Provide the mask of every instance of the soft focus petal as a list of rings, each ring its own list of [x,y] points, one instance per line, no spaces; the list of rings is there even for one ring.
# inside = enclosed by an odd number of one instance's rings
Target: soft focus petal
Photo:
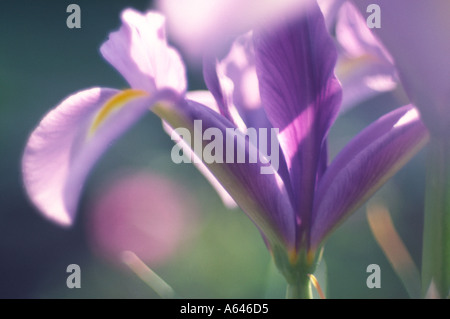
[[[235,37],[261,24],[269,25],[277,21],[280,16],[285,16],[292,13],[296,14],[299,10],[303,10],[312,1],[308,0],[285,0],[281,1],[265,0],[248,0],[244,1],[232,0],[192,0],[188,1],[180,0],[158,0],[160,10],[168,17],[170,30],[176,40],[193,56],[200,56],[206,51],[213,53],[220,51]]]
[[[327,26],[328,30],[332,30],[335,24],[336,16],[337,18],[337,13],[341,5],[347,1],[345,0],[317,0],[317,2],[324,16]]]
[[[391,64],[393,61],[389,53],[375,35],[370,30],[367,25],[367,22],[358,10],[349,2],[344,2],[340,8],[337,16],[336,33],[336,37],[345,54],[353,58],[357,58],[363,56],[369,56],[376,60]]]
[[[23,176],[26,189],[32,201],[47,218],[64,225],[70,225],[74,218],[81,190],[88,173],[100,156],[114,140],[122,134],[145,113],[154,101],[141,91],[134,90],[120,91],[109,89],[94,88],[71,95],[46,115],[31,135],[26,146],[22,162]]]
[[[322,161],[326,163],[327,159],[321,153],[327,133],[337,114],[339,105],[341,101],[341,88],[333,73],[337,54],[332,40],[327,31],[323,17],[317,5],[313,5],[300,19],[285,21],[276,27],[268,28],[254,32],[255,57],[256,69],[258,76],[262,103],[267,115],[273,126],[280,129],[279,139],[290,175],[293,192],[293,204],[299,215],[300,231],[297,236],[302,237],[302,231],[309,230],[310,215],[316,180],[321,173],[318,168],[323,169]]]
[[[221,158],[223,163],[213,162],[209,164],[205,163],[208,168],[231,196],[262,232],[271,244],[276,244],[284,247],[293,248],[295,230],[294,213],[283,183],[280,177],[271,165],[261,162],[261,155],[254,145],[238,130],[235,135],[226,128],[237,129],[232,123],[216,112],[207,107],[192,101],[181,100],[177,103],[163,103],[154,108],[155,112],[173,128],[187,128],[191,133],[193,141],[191,146],[197,154],[203,150],[196,150],[194,140],[207,129],[219,129],[223,138],[222,149],[216,149],[216,155]],[[226,159],[227,148],[226,140],[234,141],[234,157],[231,161]],[[247,157],[244,163],[237,163],[237,152],[244,152]],[[201,132],[195,131],[194,120],[201,120]],[[251,163],[248,156],[253,152],[258,155],[256,163]],[[262,166],[272,170],[272,174],[261,174]],[[203,140],[202,148],[208,142]]]
[[[217,72],[222,86],[227,86],[227,81],[231,81],[233,87],[232,96],[232,101],[246,126],[255,128],[264,127],[269,128],[271,125],[261,104],[258,79],[256,72],[252,32],[249,32],[244,35],[240,36],[234,41],[229,53],[217,66]]]
[[[210,91],[206,90],[197,90],[195,91],[188,91],[185,96],[187,100],[191,100],[204,105],[208,107],[212,110],[220,114],[219,105],[218,107],[217,102],[216,100]]]
[[[216,71],[218,82],[216,86],[220,87],[222,91],[227,97],[227,102],[226,107],[234,124],[244,131],[248,128],[263,128],[268,130],[272,129],[272,125],[269,120],[261,103],[258,78],[256,73],[255,58],[253,43],[252,32],[248,32],[235,40],[227,56],[216,65]],[[279,152],[279,167],[278,172],[285,182],[291,194],[289,175],[284,157],[281,150]],[[271,138],[268,134],[266,144],[269,150],[271,147]],[[214,73],[213,68],[209,72]]]
[[[252,32],[247,33],[238,37],[233,43],[229,52],[225,58],[221,60],[217,67],[219,75],[222,74],[231,80],[234,86],[233,95],[233,102],[238,106],[239,110],[246,110],[257,109],[261,107],[261,103],[258,82],[254,60],[254,52],[252,36]]]
[[[311,235],[311,243],[312,249],[317,248],[326,236],[345,218],[361,205],[385,182],[394,174],[415,154],[424,146],[428,139],[428,131],[422,123],[416,109],[411,106],[406,106],[389,113],[375,122],[360,133],[340,152],[330,165],[319,184],[314,202],[313,220]]]
[[[343,89],[343,99],[341,111],[344,111],[360,102],[381,92],[393,90],[397,84],[397,77],[395,68],[393,64],[392,58],[381,43],[370,31],[364,18],[351,3],[347,2],[342,5],[339,11],[336,27],[336,36],[341,51],[336,70],[336,74],[342,85]]]
[[[337,62],[336,74],[340,81],[343,89],[343,98],[340,112],[344,112],[372,97],[380,93],[394,90],[397,86],[397,78],[395,68],[391,65],[374,60],[369,56],[363,56],[359,58],[348,58],[342,55]]]
[[[216,71],[216,62],[214,58],[210,57],[204,58],[203,65],[203,75],[205,83],[208,89],[214,97],[219,110],[220,114],[235,124],[237,124],[231,113],[233,105],[231,96],[233,91],[232,83],[223,78],[219,79],[219,75]]]
[[[110,34],[108,40],[101,46],[101,52],[105,59],[113,65],[124,77],[128,82],[132,88],[145,90],[149,92],[153,92],[158,89],[170,88],[179,93],[183,93],[186,89],[186,78],[184,65],[178,53],[167,44],[165,33],[165,18],[160,14],[153,12],[149,12],[144,15],[132,9],[127,9],[122,12],[121,18],[122,20],[122,25],[120,29]]]
[[[449,110],[450,90],[450,65],[449,61],[450,51],[450,43],[448,35],[450,31],[450,21],[448,17],[450,10],[450,1],[444,0],[423,1],[419,0],[379,0],[375,2],[381,7],[381,28],[372,30],[379,37],[394,59],[401,82],[411,100],[419,109],[424,122],[432,134],[448,137],[450,130],[450,114]],[[373,1],[369,0],[358,0],[353,2],[364,14],[367,7]]]

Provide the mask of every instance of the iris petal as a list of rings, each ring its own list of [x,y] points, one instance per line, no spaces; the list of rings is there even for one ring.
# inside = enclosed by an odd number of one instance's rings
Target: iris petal
[[[347,2],[342,5],[339,11],[336,27],[336,37],[340,47],[341,51],[337,66],[336,73],[343,87],[343,99],[341,111],[344,111],[377,94],[395,89],[397,85],[397,76],[392,58],[381,42],[373,34],[367,26],[365,19],[351,3]]]
[[[122,25],[119,30],[111,33],[108,40],[103,44],[100,50],[105,59],[113,65],[122,75],[128,82],[132,88],[144,90],[150,93],[163,88],[170,88],[181,94],[186,90],[186,85],[185,68],[180,56],[174,49],[167,44],[165,33],[165,18],[161,15],[155,12],[150,12],[143,14],[137,11],[131,9],[127,9],[122,12],[121,18],[122,20]]]
[[[212,128],[220,130],[223,137],[222,149],[216,149],[216,156],[222,159],[222,162],[204,163],[225,189],[265,236],[270,244],[277,244],[283,247],[294,247],[294,237],[295,231],[294,214],[284,183],[274,168],[267,164],[261,162],[261,156],[258,150],[234,124],[213,110],[201,104],[191,101],[181,100],[177,103],[161,103],[153,110],[174,129],[179,127],[188,128],[193,136],[201,134],[207,129]],[[231,161],[226,159],[229,149],[226,145],[226,140],[234,142],[234,157]],[[194,120],[202,120],[202,132],[194,132]],[[244,152],[247,160],[242,164],[236,159],[238,152]],[[248,159],[251,152],[257,152],[257,159],[256,163],[251,163]],[[273,174],[261,174],[261,167],[271,168]],[[195,151],[195,145],[191,141],[190,145]],[[196,153],[202,158],[201,154]]]
[[[319,184],[314,201],[313,219],[311,235],[311,246],[315,249],[332,230],[361,205],[414,155],[425,145],[429,137],[428,131],[422,123],[417,110],[409,105],[393,111],[382,117],[353,138],[331,163]]]
[[[141,117],[156,100],[164,95],[164,91],[151,98],[135,91],[121,91],[105,88],[92,88],[69,96],[43,118],[39,125],[32,133],[27,143],[22,160],[23,176],[26,190],[33,203],[50,219],[63,225],[70,225],[74,219],[81,190],[89,172],[99,158],[113,141],[120,136]],[[109,113],[101,115],[105,111],[105,106],[111,108]],[[116,102],[127,102],[121,107],[116,107],[122,104]],[[124,100],[125,95],[129,98]],[[99,113],[101,118],[99,123]]]
[[[310,7],[308,11],[296,20],[286,19],[276,27],[254,31],[255,59],[262,104],[272,125],[280,130],[279,141],[285,157],[293,192],[292,201],[297,212],[300,229],[298,233],[300,241],[303,233],[309,231],[309,227],[316,180],[322,174],[327,162],[326,154],[322,154],[327,133],[337,114],[341,98],[341,88],[333,73],[337,55],[333,41],[327,31],[323,17],[317,4]]]

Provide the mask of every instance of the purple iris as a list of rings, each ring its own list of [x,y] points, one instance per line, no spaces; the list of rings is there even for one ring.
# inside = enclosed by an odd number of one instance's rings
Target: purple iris
[[[428,134],[415,109],[410,105],[399,108],[377,120],[354,138],[329,165],[327,153],[327,135],[338,113],[342,97],[341,87],[334,74],[337,53],[318,6],[314,4],[297,19],[283,19],[275,26],[258,29],[237,39],[228,56],[220,62],[210,58],[205,59],[204,76],[209,92],[186,92],[185,68],[177,52],[166,43],[163,17],[153,11],[144,15],[129,9],[122,13],[122,27],[111,35],[101,48],[102,54],[127,80],[132,89],[122,91],[105,88],[93,88],[79,92],[67,98],[47,115],[31,135],[23,156],[23,175],[29,197],[44,215],[61,224],[70,225],[74,218],[82,186],[91,168],[110,143],[132,125],[149,109],[159,116],[169,129],[186,128],[193,133],[195,120],[201,120],[203,132],[210,128],[219,129],[225,137],[234,138],[236,147],[248,153],[261,151],[245,137],[245,128],[279,128],[278,140],[280,149],[279,168],[273,168],[273,174],[261,174],[261,167],[268,167],[260,159],[255,163],[227,163],[225,153],[215,155],[224,158],[223,163],[202,163],[202,169],[207,169],[256,225],[288,282],[298,280],[298,271],[311,273],[324,240],[346,217],[354,211],[426,143]],[[243,133],[231,135],[227,128],[238,129]]]

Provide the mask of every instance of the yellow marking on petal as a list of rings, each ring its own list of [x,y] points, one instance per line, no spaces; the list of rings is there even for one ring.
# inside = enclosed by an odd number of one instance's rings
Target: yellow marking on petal
[[[297,263],[298,259],[298,254],[296,249],[294,248],[293,248],[288,251],[288,258],[291,265],[293,265]]]
[[[314,263],[315,257],[315,250],[308,250],[307,255],[307,263],[308,265],[312,265]]]
[[[340,78],[344,78],[350,75],[354,72],[368,64],[372,63],[379,62],[379,59],[372,55],[366,54],[358,57],[350,58],[341,58],[338,62],[336,68],[336,73]]]
[[[89,137],[93,136],[99,127],[108,117],[112,112],[121,108],[133,100],[138,98],[150,95],[146,91],[132,89],[128,89],[120,92],[115,95],[106,102],[99,111],[95,117],[91,126],[89,130]]]

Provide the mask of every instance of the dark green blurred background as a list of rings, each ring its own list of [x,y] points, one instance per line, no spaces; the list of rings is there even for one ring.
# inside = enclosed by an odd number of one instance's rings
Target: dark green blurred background
[[[25,194],[21,179],[20,160],[28,136],[46,112],[68,95],[81,89],[97,86],[120,88],[126,87],[125,81],[100,55],[99,48],[109,33],[119,27],[119,14],[123,8],[128,7],[144,10],[150,7],[148,1],[79,1],[21,0],[19,1],[0,1],[0,298],[153,298],[158,296],[151,289],[125,268],[116,267],[95,254],[87,239],[88,207],[110,176],[119,170],[145,170],[165,175],[189,190],[200,205],[198,224],[194,235],[188,243],[165,263],[153,269],[182,296],[196,298],[284,298],[284,282],[271,265],[270,257],[256,229],[240,210],[227,210],[211,187],[192,165],[176,165],[171,162],[170,153],[173,143],[161,128],[160,120],[150,113],[115,144],[109,150],[94,169],[83,192],[77,220],[72,228],[64,229],[45,220],[31,205]],[[326,288],[328,298],[406,298],[407,294],[370,232],[364,206],[330,237],[324,252],[326,277],[319,273],[319,279]],[[424,171],[423,152],[416,157],[376,194],[376,198],[388,205],[397,228],[416,263],[420,266]],[[379,116],[402,103],[402,93],[381,95],[350,111],[338,119],[330,134],[330,148],[332,157],[356,133]],[[81,29],[67,29],[66,24],[66,8],[71,2],[81,6]],[[66,284],[66,266],[74,263],[81,266],[81,289],[67,289]],[[374,263],[381,266],[381,289],[368,289],[366,285],[366,266]],[[203,87],[199,69],[189,67],[190,90]]]

